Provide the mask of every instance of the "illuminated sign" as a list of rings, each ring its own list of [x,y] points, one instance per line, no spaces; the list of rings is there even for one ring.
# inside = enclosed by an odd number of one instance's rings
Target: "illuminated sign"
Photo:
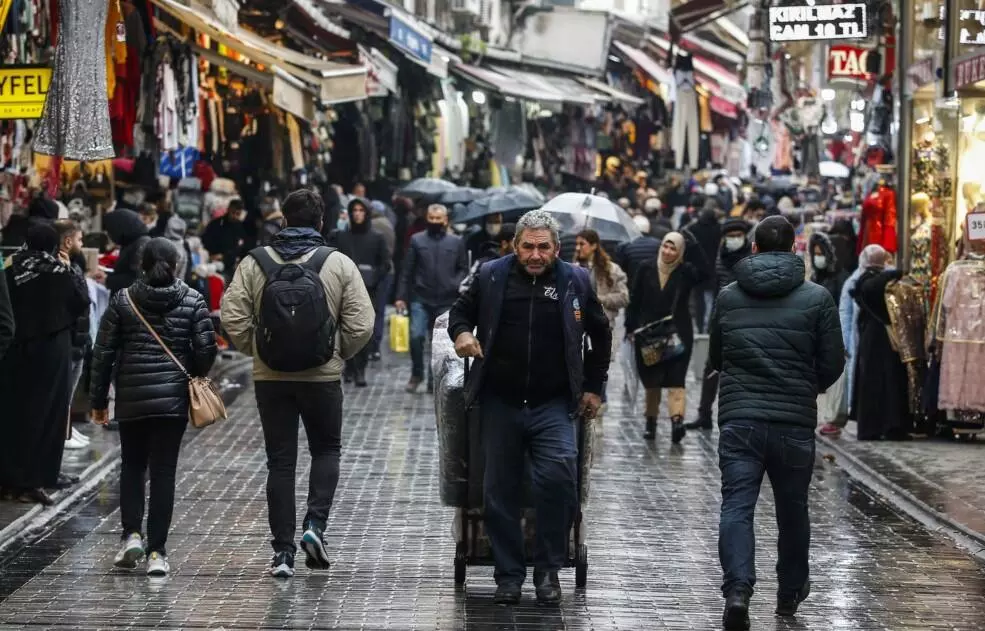
[[[842,81],[867,82],[886,72],[892,74],[895,67],[895,59],[894,48],[887,47],[883,55],[881,66],[878,73],[872,74],[867,71],[867,66],[870,49],[849,45],[832,45],[829,50],[828,59],[828,80],[834,82]]]
[[[960,44],[969,45],[985,45],[985,11],[969,9],[970,10],[959,10],[959,17],[960,33],[959,40]],[[946,23],[946,7],[941,5],[939,14],[942,21]],[[944,40],[945,36],[944,29],[942,26],[938,31],[938,40]]]
[[[0,119],[37,119],[42,116],[45,102],[51,82],[52,70],[48,67],[32,65],[0,66]]]
[[[859,39],[868,37],[866,4],[815,5],[811,0],[807,0],[808,6],[769,7],[769,30],[770,40],[778,42],[813,40]]]

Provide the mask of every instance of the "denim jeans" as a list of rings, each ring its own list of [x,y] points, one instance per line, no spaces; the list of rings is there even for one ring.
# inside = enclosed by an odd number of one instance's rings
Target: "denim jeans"
[[[779,535],[777,571],[779,597],[794,598],[805,585],[809,577],[810,524],[808,510],[808,491],[813,472],[815,449],[814,433],[812,428],[755,422],[733,422],[720,427],[719,455],[722,478],[722,501],[719,537],[719,554],[724,576],[722,590],[726,596],[735,588],[746,588],[751,592],[755,584],[755,561],[754,514],[764,474],[769,476],[775,499],[776,517]]]
[[[567,399],[557,399],[532,408],[517,408],[490,394],[484,394],[481,400],[481,424],[485,453],[484,493],[485,501],[485,528],[490,540],[495,566],[494,576],[497,584],[522,584],[526,575],[524,536],[521,526],[524,469],[529,469],[536,520],[533,559],[535,570],[543,572],[556,571],[565,565],[569,533],[577,505],[577,458],[576,425]],[[529,467],[524,466],[529,456]]]
[[[447,311],[450,307],[429,305],[419,302],[410,302],[410,351],[412,363],[412,377],[420,379],[424,378],[424,360],[426,344],[430,337],[435,321],[439,315]],[[428,383],[433,382],[433,374],[429,365],[428,370]]]
[[[388,303],[394,278],[393,272],[390,272],[381,280],[374,293],[373,299],[376,316],[373,336],[371,344],[371,352],[380,352],[384,332],[384,328],[386,316],[386,306]]]

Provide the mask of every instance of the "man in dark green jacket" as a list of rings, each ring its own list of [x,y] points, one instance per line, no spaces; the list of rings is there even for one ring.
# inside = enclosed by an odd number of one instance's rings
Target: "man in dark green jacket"
[[[844,352],[838,310],[828,290],[805,280],[804,262],[793,253],[794,229],[783,216],[766,218],[755,230],[753,254],[734,265],[736,281],[721,291],[711,324],[709,362],[720,371],[719,450],[723,494],[719,538],[719,554],[724,573],[723,590],[726,600],[724,623],[726,629],[749,629],[748,606],[755,582],[753,516],[764,474],[769,476],[774,493],[779,531],[777,615],[792,616],[809,592],[809,565],[810,528],[807,497],[815,455],[814,432],[817,421],[816,396],[835,383],[844,370]]]

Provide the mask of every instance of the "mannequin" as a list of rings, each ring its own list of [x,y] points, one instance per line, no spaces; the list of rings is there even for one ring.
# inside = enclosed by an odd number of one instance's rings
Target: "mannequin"
[[[928,297],[931,287],[932,274],[931,263],[931,228],[932,222],[930,196],[923,192],[914,194],[911,198],[911,210],[912,214],[911,227],[911,267],[910,276],[922,285]]]
[[[676,87],[676,100],[673,117],[672,136],[672,147],[675,157],[675,164],[677,169],[682,169],[684,164],[685,142],[687,151],[688,163],[692,170],[697,169],[699,164],[699,127],[698,104],[692,57],[687,53],[682,51],[677,54],[674,64],[674,75]]]

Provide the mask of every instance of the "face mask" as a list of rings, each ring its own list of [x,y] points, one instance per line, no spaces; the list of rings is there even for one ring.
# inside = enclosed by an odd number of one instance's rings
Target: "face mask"
[[[442,234],[446,231],[444,224],[440,223],[430,223],[430,221],[427,225],[427,230],[430,235],[434,236],[438,236]]]
[[[826,257],[822,255],[814,256],[814,267],[817,269],[825,269],[827,264]]]
[[[502,223],[487,223],[485,227],[486,231],[488,235],[493,237],[498,236],[500,232],[502,227]]]
[[[745,244],[745,237],[726,237],[725,242],[726,249],[731,252],[737,251],[742,248]]]

